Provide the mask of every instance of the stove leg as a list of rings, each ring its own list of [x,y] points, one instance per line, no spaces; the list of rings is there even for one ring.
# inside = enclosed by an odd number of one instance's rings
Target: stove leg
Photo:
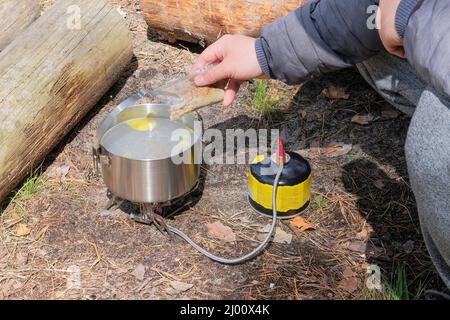
[[[109,191],[107,191],[107,195],[109,199],[105,209],[111,211],[113,211],[117,209],[121,206],[124,201],[124,200],[114,195]]]
[[[149,204],[140,204],[139,208],[140,212],[140,216],[131,215],[131,219],[137,222],[146,224],[151,225],[153,224],[160,232],[169,236],[170,240],[174,239],[172,232],[168,228],[166,224],[164,219],[160,215],[156,213],[159,207],[154,206]]]

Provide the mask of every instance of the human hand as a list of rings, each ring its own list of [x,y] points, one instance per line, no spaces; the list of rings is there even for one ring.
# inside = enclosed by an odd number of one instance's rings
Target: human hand
[[[385,48],[388,52],[392,54],[400,57],[405,59],[405,53],[403,45],[403,40],[398,33],[395,26],[395,22],[396,14],[399,4],[401,0],[380,0],[379,4],[378,17],[380,23],[379,34],[382,42]]]
[[[241,35],[225,35],[207,48],[199,56],[192,69],[192,74],[208,65],[211,65],[205,72],[193,78],[197,86],[204,86],[213,84],[225,79],[229,81],[226,90],[223,105],[228,106],[232,103],[241,84],[246,80],[263,77],[264,74],[258,62],[255,49],[255,40],[257,39]]]

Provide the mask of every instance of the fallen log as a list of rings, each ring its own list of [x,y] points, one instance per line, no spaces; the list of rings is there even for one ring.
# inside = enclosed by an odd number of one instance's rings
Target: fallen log
[[[38,18],[40,14],[39,0],[0,0],[0,51],[4,49],[8,44],[31,24],[34,20]]]
[[[307,0],[230,0],[226,1],[220,0],[141,0],[140,5],[146,21],[150,29],[160,33],[162,37],[172,42],[176,40],[182,40],[204,44],[210,44],[224,34],[242,34],[252,36],[258,36],[261,28],[272,21],[287,14],[307,2]]]
[[[69,131],[106,92],[116,81],[129,63],[132,57],[132,51],[130,35],[126,22],[108,0],[59,0],[27,29],[0,53],[0,202],[20,182]]]

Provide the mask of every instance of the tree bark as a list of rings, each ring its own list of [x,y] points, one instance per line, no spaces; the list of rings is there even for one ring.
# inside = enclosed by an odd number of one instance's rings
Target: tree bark
[[[0,0],[0,51],[2,51],[9,43],[29,26],[33,21],[39,17],[40,11],[39,0]]]
[[[29,28],[18,37],[0,53],[0,202],[16,186],[73,127],[118,79],[132,58],[132,51],[130,35],[126,22],[108,0],[60,0],[51,7]]]
[[[204,44],[210,44],[224,34],[242,34],[257,37],[263,26],[303,5],[307,0],[205,0],[141,0],[140,3],[145,19],[151,30],[158,32],[169,41],[182,40]]]

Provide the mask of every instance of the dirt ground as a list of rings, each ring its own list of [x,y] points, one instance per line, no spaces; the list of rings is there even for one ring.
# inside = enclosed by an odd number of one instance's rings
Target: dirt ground
[[[410,119],[406,116],[392,113],[393,109],[366,84],[355,70],[346,70],[312,80],[300,87],[291,88],[270,81],[271,91],[282,97],[283,101],[271,119],[262,118],[252,105],[255,83],[245,84],[235,104],[226,110],[217,105],[200,111],[206,128],[214,127],[222,130],[236,128],[281,128],[288,150],[301,150],[313,167],[312,199],[310,207],[302,216],[315,226],[314,230],[300,231],[285,221],[280,222],[280,228],[293,237],[289,244],[272,243],[259,257],[242,265],[226,266],[211,261],[180,240],[172,241],[153,227],[129,220],[129,212],[137,209],[129,204],[112,212],[103,211],[108,201],[103,181],[93,173],[91,147],[98,124],[117,104],[144,84],[157,84],[185,72],[195,59],[192,47],[182,43],[171,45],[158,41],[147,29],[136,0],[116,1],[126,14],[133,36],[135,58],[126,73],[64,141],[49,155],[35,176],[26,181],[4,205],[0,220],[0,298],[11,299],[366,299],[423,298],[424,289],[444,289],[430,260],[421,236],[414,199],[408,183],[404,152],[404,143]],[[258,231],[270,221],[251,210],[246,197],[247,165],[211,165],[203,168],[202,180],[204,184],[203,192],[190,196],[191,203],[168,222],[190,235],[196,241],[215,253],[230,257],[245,253],[257,244]],[[232,228],[237,238],[235,242],[223,242],[208,235],[205,224],[217,221]],[[353,145],[349,153],[333,158],[317,151],[319,147],[342,143]],[[384,291],[368,288],[365,281],[379,266]],[[329,99],[322,91],[331,86],[345,88],[348,98]],[[353,115],[373,114],[377,119],[366,126],[350,122]],[[53,1],[43,1],[44,10]],[[21,227],[25,235],[19,236]]]

